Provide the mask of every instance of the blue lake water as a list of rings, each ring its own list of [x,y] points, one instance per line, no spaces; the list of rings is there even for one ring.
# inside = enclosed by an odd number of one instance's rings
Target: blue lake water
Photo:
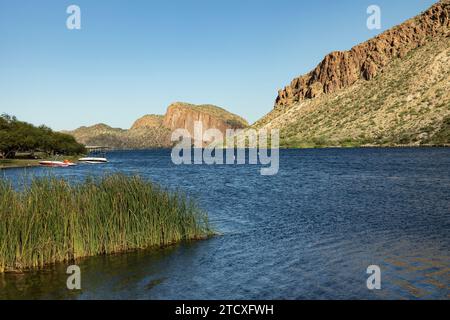
[[[169,150],[113,152],[109,154],[110,163],[106,165],[80,165],[76,167],[55,169],[42,168],[26,169],[26,176],[52,174],[76,181],[87,176],[119,171],[129,174],[139,174],[169,188],[182,190],[196,198],[209,215],[212,222],[221,235],[209,240],[182,244],[165,249],[141,251],[117,255],[87,258],[78,263],[82,271],[82,291],[72,293],[66,289],[66,264],[60,264],[41,271],[0,275],[0,299],[18,298],[111,299],[450,299],[450,149],[406,149],[349,149],[281,150],[279,174],[272,176],[261,176],[258,165],[172,165]],[[381,290],[368,291],[366,270],[369,265],[378,265],[381,269]],[[22,168],[1,171],[2,177],[20,184],[25,173]]]

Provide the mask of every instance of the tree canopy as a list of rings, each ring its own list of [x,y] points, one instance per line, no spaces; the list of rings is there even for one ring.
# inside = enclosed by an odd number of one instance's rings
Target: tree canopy
[[[83,145],[76,142],[75,138],[67,134],[56,132],[45,126],[41,126],[37,127],[31,124],[25,122],[19,121],[16,117],[5,114],[0,116],[0,156],[4,158],[14,158],[17,152],[44,152],[50,155],[58,154],[67,155],[74,155],[84,153],[86,148]]]

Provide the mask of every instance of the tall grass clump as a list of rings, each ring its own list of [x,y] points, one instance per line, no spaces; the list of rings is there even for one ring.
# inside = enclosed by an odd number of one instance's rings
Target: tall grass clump
[[[136,249],[165,246],[185,240],[203,239],[213,234],[208,222],[207,215],[201,211],[195,203],[182,194],[168,191],[152,183],[135,176],[131,177],[119,174],[115,174],[98,178],[89,178],[79,184],[70,184],[64,179],[52,177],[36,178],[22,190],[16,190],[4,179],[0,179],[0,272],[11,271],[19,271],[30,268],[38,268],[58,262],[73,261],[82,257],[121,252]]]

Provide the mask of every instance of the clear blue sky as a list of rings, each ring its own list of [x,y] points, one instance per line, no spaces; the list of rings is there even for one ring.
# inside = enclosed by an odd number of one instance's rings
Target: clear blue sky
[[[39,0],[0,0],[0,112],[16,115],[19,119],[36,124],[45,124],[57,130],[74,128],[101,122],[117,127],[127,128],[140,116],[151,113],[163,114],[170,102],[183,101],[197,104],[208,103],[219,105],[253,122],[271,110],[278,90],[288,84],[293,78],[309,71],[319,63],[325,54],[335,50],[345,50],[380,33],[366,29],[366,8],[374,3],[382,8],[382,31],[402,22],[428,8],[435,0],[249,0],[135,0],[131,1],[107,0]],[[71,3],[81,7],[81,30],[67,30],[66,25],[66,9]]]

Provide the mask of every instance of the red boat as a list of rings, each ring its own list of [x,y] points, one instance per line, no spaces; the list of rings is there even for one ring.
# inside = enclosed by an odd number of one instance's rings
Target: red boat
[[[77,165],[67,160],[63,160],[65,161],[41,161],[38,163],[42,166],[49,167],[67,167]]]

